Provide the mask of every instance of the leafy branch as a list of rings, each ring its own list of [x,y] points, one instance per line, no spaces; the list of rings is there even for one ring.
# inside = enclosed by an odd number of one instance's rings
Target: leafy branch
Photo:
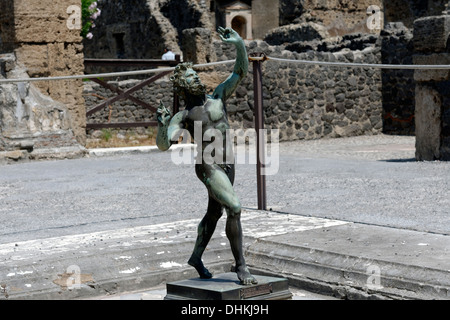
[[[90,30],[95,27],[95,20],[101,15],[101,11],[98,7],[98,0],[82,0],[82,23],[81,36],[84,38],[92,39],[93,35]]]

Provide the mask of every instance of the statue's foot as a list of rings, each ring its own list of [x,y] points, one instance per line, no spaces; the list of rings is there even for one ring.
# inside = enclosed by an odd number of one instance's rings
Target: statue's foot
[[[236,272],[237,275],[241,285],[248,285],[257,284],[258,282],[255,277],[252,276],[246,266],[238,266],[240,267],[233,266],[232,268],[232,272]]]
[[[213,276],[209,271],[203,264],[201,260],[202,259],[198,259],[191,257],[188,262],[188,264],[194,267],[197,271],[201,279],[211,279]]]

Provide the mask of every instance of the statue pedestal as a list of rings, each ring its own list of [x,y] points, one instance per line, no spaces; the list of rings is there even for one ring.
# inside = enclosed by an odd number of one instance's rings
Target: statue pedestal
[[[164,300],[288,300],[292,298],[292,294],[289,290],[287,279],[264,276],[253,275],[258,280],[258,284],[248,286],[240,285],[239,281],[235,273],[230,272],[217,275],[210,279],[203,279],[197,278],[172,282],[167,284],[167,294]]]

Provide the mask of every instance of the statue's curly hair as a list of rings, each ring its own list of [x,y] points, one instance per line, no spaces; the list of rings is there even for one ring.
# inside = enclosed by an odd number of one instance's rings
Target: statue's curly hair
[[[185,74],[188,69],[192,69],[194,65],[193,64],[192,62],[185,62],[177,65],[175,68],[173,76],[170,77],[170,81],[173,83],[174,91],[175,91],[177,95],[184,99],[185,97],[186,92],[184,91],[190,87],[186,80],[185,75]],[[200,90],[204,90],[204,86],[202,85]]]
[[[189,62],[183,62],[185,63],[181,63],[176,66],[174,71],[174,75],[170,77],[170,81],[172,82],[174,87],[174,91],[180,96],[184,96],[184,91],[188,86],[188,85],[184,76],[186,71],[191,68],[193,67],[193,63]]]

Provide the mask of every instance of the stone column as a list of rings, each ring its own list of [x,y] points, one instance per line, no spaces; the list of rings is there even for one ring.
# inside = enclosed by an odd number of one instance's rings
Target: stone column
[[[17,58],[17,62],[26,67],[29,77],[45,77],[84,74],[84,62],[82,40],[79,29],[68,29],[67,22],[70,15],[67,11],[69,6],[74,5],[81,7],[81,0],[1,0],[0,5],[0,53],[14,52]],[[84,145],[86,137],[85,129],[86,125],[85,103],[82,95],[83,85],[81,80],[36,82],[35,86],[44,94],[66,105],[69,111],[72,130],[80,144]]]
[[[436,160],[450,160],[450,70],[416,70],[414,76],[416,83],[416,104],[415,108],[416,140],[416,159],[429,161]],[[425,65],[429,64],[450,65],[450,15],[445,15],[420,18],[414,22],[414,39],[415,55],[413,59],[415,64]]]

